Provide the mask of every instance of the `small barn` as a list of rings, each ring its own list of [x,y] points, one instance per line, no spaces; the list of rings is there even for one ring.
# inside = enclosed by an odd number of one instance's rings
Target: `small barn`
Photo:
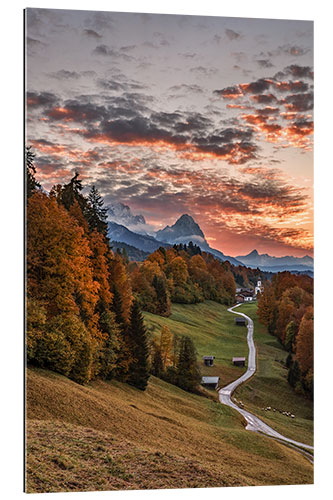
[[[246,326],[246,319],[243,317],[237,316],[235,319],[235,324],[238,326]]]
[[[208,366],[213,366],[214,362],[215,356],[203,356],[203,360],[205,365]]]
[[[233,365],[238,366],[245,366],[245,357],[233,357],[232,359]]]
[[[210,388],[216,389],[218,386],[219,381],[219,377],[202,377],[201,384],[201,385],[205,387]]]

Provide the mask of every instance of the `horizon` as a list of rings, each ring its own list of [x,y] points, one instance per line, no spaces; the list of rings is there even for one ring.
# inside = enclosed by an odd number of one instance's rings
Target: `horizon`
[[[313,22],[303,21],[103,12],[29,8],[26,13],[27,89],[27,142],[36,154],[37,178],[48,191],[54,184],[66,182],[78,171],[87,190],[95,184],[107,204],[114,202],[123,203],[145,218],[148,225],[159,229],[172,224],[184,213],[191,215],[203,231],[210,246],[230,256],[246,255],[255,249],[273,256],[313,256],[313,120]]]
[[[175,221],[169,225],[167,225],[161,228],[157,228],[151,229],[146,231],[142,230],[142,224],[137,223],[140,227],[141,231],[135,231],[135,225],[127,224],[123,221],[119,220],[116,224],[122,225],[131,231],[135,233],[136,232],[139,234],[146,234],[150,236],[154,236],[155,238],[157,232],[161,229],[169,228],[173,226],[184,216],[191,217],[194,222],[197,223],[195,219],[190,215],[185,213],[177,217]],[[230,255],[230,256],[235,258],[238,256],[246,256],[256,251],[259,256],[265,255],[269,255],[271,257],[294,257],[291,255],[284,255],[276,256],[278,255],[267,254],[267,252],[261,253],[255,248],[246,254]],[[308,254],[304,254],[303,256],[298,256],[299,258],[304,257],[309,257],[313,258],[313,256]],[[129,206],[119,203],[127,208],[131,210]],[[142,214],[133,214],[131,211],[131,215],[137,216]],[[111,221],[108,217],[108,222],[116,222],[111,219]],[[108,208],[111,204],[105,207]],[[221,251],[221,249],[216,249]],[[201,228],[199,224],[200,230]],[[195,242],[192,243],[196,244]]]

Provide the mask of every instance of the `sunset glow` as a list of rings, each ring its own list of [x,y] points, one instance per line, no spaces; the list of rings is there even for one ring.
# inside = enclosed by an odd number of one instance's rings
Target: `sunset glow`
[[[94,184],[100,191],[106,204],[120,202],[130,206],[132,212],[144,215],[148,224],[158,229],[171,224],[183,213],[188,213],[197,221],[211,245],[229,255],[244,255],[256,248],[261,254],[302,256],[313,252],[313,56],[313,27],[312,22],[183,16],[109,13],[32,9],[27,14],[27,142],[36,154],[37,178],[48,191],[54,184],[66,182],[78,171],[87,190]]]

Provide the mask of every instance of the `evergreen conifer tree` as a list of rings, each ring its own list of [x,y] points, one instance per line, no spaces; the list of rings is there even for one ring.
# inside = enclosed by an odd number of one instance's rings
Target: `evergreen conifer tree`
[[[36,181],[35,177],[36,171],[36,169],[34,163],[35,155],[36,154],[31,151],[31,146],[27,147],[26,148],[25,153],[26,175],[26,194],[28,199],[35,191],[41,187],[40,183]]]
[[[191,337],[183,336],[180,341],[179,355],[176,369],[177,371],[177,385],[187,391],[194,392],[197,388],[201,379],[199,367],[197,361],[197,355],[195,347]]]
[[[156,313],[163,316],[168,316],[170,313],[170,299],[168,294],[165,280],[160,276],[154,275],[152,284],[156,292],[157,298]]]
[[[69,183],[64,185],[61,190],[61,197],[60,201],[68,211],[73,204],[75,200],[77,200],[84,215],[86,217],[87,209],[87,202],[85,198],[81,193],[82,189],[83,189],[82,182],[79,178],[79,174],[77,171]]]
[[[160,378],[164,370],[163,369],[163,363],[160,346],[156,345],[154,347],[153,359],[152,362],[151,373],[155,376]]]
[[[142,314],[138,302],[134,300],[131,307],[130,322],[128,328],[128,335],[132,357],[132,360],[129,367],[129,372],[127,380],[128,384],[132,385],[141,390],[145,390],[147,386],[149,377],[149,368],[148,361],[149,351],[147,341],[147,334]]]
[[[107,233],[107,210],[104,206],[104,202],[101,196],[95,186],[92,186],[88,196],[88,204],[87,217],[90,230],[92,231],[95,229],[106,237]]]

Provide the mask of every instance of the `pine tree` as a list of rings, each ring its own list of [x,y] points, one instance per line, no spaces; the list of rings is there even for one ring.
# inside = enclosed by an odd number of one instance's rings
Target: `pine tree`
[[[156,313],[163,316],[168,316],[170,313],[170,300],[169,295],[167,290],[166,281],[163,277],[155,274],[153,279],[152,284],[156,292],[157,300],[156,309]]]
[[[102,332],[106,337],[99,351],[99,368],[98,372],[101,377],[107,380],[112,379],[115,373],[117,359],[117,355],[119,348],[119,328],[116,323],[114,314],[109,311],[105,310],[100,314],[99,325]]]
[[[132,360],[129,367],[128,384],[132,385],[141,390],[145,390],[147,386],[149,377],[149,367],[148,363],[149,351],[147,343],[147,334],[142,314],[137,301],[135,300],[131,307],[130,321],[128,329],[128,334],[132,356]]]
[[[123,311],[122,299],[118,289],[117,285],[114,284],[112,289],[113,295],[113,299],[111,309],[114,315],[116,323],[118,327],[117,342],[116,355],[116,359],[115,376],[120,380],[125,381],[128,373],[129,367],[131,360],[131,353],[127,331],[127,324],[124,318]]]
[[[95,186],[92,186],[88,196],[88,203],[87,216],[89,227],[91,231],[96,230],[101,233],[105,236],[107,235],[107,210],[104,206],[104,202],[101,196]]]
[[[36,170],[34,163],[34,160],[36,155],[31,150],[31,146],[27,147],[26,148],[25,153],[26,175],[26,194],[28,199],[37,189],[41,188],[41,186],[39,182],[37,182],[35,178]]]
[[[301,377],[301,374],[298,362],[297,360],[296,360],[291,363],[288,374],[288,381],[290,385],[294,388]]]
[[[155,344],[154,347],[153,351],[153,355],[151,371],[152,375],[153,375],[160,378],[164,371],[163,362],[161,354],[161,350],[159,346]]]
[[[60,202],[68,211],[73,204],[76,199],[79,204],[81,209],[84,216],[86,216],[87,210],[87,202],[85,198],[81,193],[82,189],[83,189],[82,182],[79,178],[79,174],[77,171],[69,183],[62,186],[60,194]],[[58,190],[55,186],[54,191]]]
[[[197,361],[197,355],[195,347],[191,337],[183,336],[180,341],[179,355],[176,369],[177,371],[177,385],[187,391],[194,392],[197,388],[201,379],[199,367]]]

